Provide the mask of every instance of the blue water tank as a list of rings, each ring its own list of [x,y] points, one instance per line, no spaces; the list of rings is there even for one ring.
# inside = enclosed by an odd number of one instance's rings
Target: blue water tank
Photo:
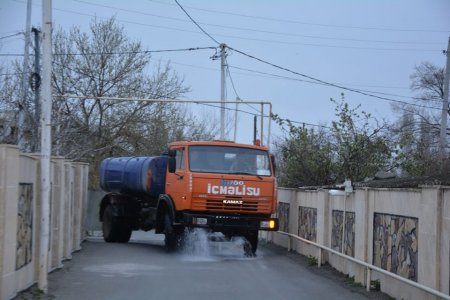
[[[155,157],[114,157],[105,159],[101,162],[100,169],[100,185],[103,191],[125,194],[136,195],[140,195],[144,194],[156,198],[165,191],[165,180],[167,164],[167,156],[159,156]]]

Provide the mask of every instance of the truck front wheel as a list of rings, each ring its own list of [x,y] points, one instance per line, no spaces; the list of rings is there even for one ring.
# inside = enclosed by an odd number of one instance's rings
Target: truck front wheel
[[[167,212],[164,217],[164,227],[165,241],[165,245],[166,251],[171,252],[172,252],[180,248],[182,243],[183,231],[179,230],[173,226],[172,219]]]
[[[106,242],[112,242],[127,243],[131,236],[132,228],[128,223],[123,220],[118,219],[113,216],[113,209],[111,205],[108,205],[105,209],[103,213],[102,222],[102,227],[103,237]]]
[[[244,244],[244,254],[247,256],[256,256],[256,252],[258,244],[258,231],[256,230],[252,230],[254,231],[249,231],[244,234],[244,239],[245,237],[246,241]]]

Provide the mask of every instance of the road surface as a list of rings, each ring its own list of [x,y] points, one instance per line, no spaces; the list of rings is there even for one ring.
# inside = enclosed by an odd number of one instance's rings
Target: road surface
[[[45,298],[31,290],[16,297],[16,299],[106,299],[111,300],[122,299],[247,299],[383,299],[387,297],[379,293],[366,293],[363,287],[357,288],[345,283],[336,274],[332,276],[325,275],[315,267],[308,266],[305,259],[297,254],[287,254],[286,250],[272,245],[261,243],[255,258],[247,258],[243,256],[242,241],[238,239],[231,241],[211,241],[201,232],[191,236],[195,241],[190,248],[180,253],[166,253],[163,247],[163,236],[150,233],[137,232],[132,235],[132,241],[127,244],[104,243],[101,239],[90,239],[83,243],[81,251],[74,254],[73,259],[64,263],[64,268],[49,274],[49,293]]]

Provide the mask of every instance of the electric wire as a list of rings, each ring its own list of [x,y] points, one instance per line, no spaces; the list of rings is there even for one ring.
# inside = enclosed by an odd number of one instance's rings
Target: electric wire
[[[392,31],[407,32],[431,32],[446,33],[450,32],[450,30],[428,29],[416,29],[394,28],[371,27],[355,26],[344,25],[336,24],[327,24],[319,23],[305,22],[294,20],[273,18],[271,17],[266,17],[244,14],[222,11],[200,8],[189,6],[184,6],[190,9],[195,10],[235,16],[256,19],[277,22],[294,24],[309,25],[322,27],[339,28],[366,30]],[[176,6],[173,4],[155,0],[147,0],[147,1],[161,4],[165,5]]]
[[[169,49],[152,50],[130,51],[108,52],[97,52],[75,53],[53,53],[54,56],[80,56],[101,55],[112,55],[135,54],[146,54],[151,53],[174,52],[185,52],[201,50],[214,50],[218,48],[213,46],[212,46],[209,46],[205,47],[193,47],[189,48]],[[0,56],[24,56],[24,54],[0,54]],[[35,54],[31,54],[29,55],[33,55]]]
[[[5,53],[7,54],[3,53],[0,53],[0,56],[5,57],[17,57],[24,56],[24,54],[13,54]],[[30,55],[32,55],[31,53]]]
[[[242,55],[270,66],[293,74],[303,77],[322,84],[338,88],[370,97],[379,99],[380,100],[387,101],[419,107],[432,109],[439,110],[443,109],[435,107],[417,104],[389,98],[379,96],[356,89],[345,87],[345,86],[332,83],[319,79],[309,75],[303,74],[285,67],[280,66],[247,53],[243,51],[241,51],[229,46],[226,47]]]
[[[247,41],[254,41],[259,42],[286,45],[292,45],[313,47],[332,48],[336,48],[362,50],[385,51],[396,51],[419,52],[442,52],[438,49],[428,49],[406,48],[386,48],[370,47],[348,46],[331,45],[325,44],[306,43],[286,41],[262,39],[250,37],[245,37],[233,35],[229,35],[214,33],[215,36],[221,36],[221,37],[237,39]],[[116,19],[118,22],[124,23],[148,27],[176,31],[192,33],[197,34],[203,34],[196,31],[189,30],[173,27],[149,24],[126,20]],[[86,16],[103,19],[107,19],[107,18],[85,13],[78,12],[70,10],[56,8],[52,8],[56,11],[59,11]],[[202,29],[202,31],[206,32],[207,36],[211,38],[212,36]],[[212,39],[217,43],[220,44],[216,39]],[[16,2],[25,3],[21,1],[15,0]],[[198,27],[201,28],[199,24],[195,22]]]
[[[316,39],[345,41],[360,42],[384,43],[399,44],[417,44],[430,45],[432,44],[439,45],[443,44],[441,42],[421,41],[417,42],[409,41],[394,41],[376,40],[364,39],[344,38],[328,37],[311,35],[307,35],[292,33],[263,30],[252,28],[241,27],[225,25],[213,24],[210,23],[196,22],[201,25],[205,25],[213,27],[230,29],[242,31],[246,31],[262,33],[266,33],[275,35],[279,35],[291,37],[296,37]],[[190,21],[183,19],[172,17],[155,14],[142,11],[128,9],[95,3],[87,1],[79,0],[75,0],[73,1],[97,7],[108,8],[117,11],[117,10],[132,13],[164,19],[169,20],[180,22],[190,22]]]
[[[403,101],[379,96],[368,93],[364,91],[350,88],[339,85],[334,84],[308,75],[300,73],[278,65],[266,61],[254,56],[228,46],[226,46],[228,49],[233,50],[243,55],[276,68],[298,75],[312,80],[329,86],[335,87],[356,93],[358,93],[370,97],[376,98],[384,101],[388,101],[398,103],[420,107],[441,110],[440,108],[433,107],[416,104],[410,103]],[[182,9],[195,25],[197,25],[205,34],[218,43],[215,39],[211,37],[208,33],[201,28],[201,27],[187,12],[178,2],[179,1],[175,0],[178,6]]]
[[[308,83],[320,85],[328,86],[328,84],[321,83],[309,80],[305,80],[297,78],[286,76],[265,72],[244,68],[239,67],[230,65],[229,67],[232,68],[258,74],[267,75],[262,77],[270,78],[303,82]],[[358,90],[369,93],[390,96],[400,97],[410,99],[419,100],[423,100],[423,98],[397,94],[381,92],[369,90],[362,89],[358,89]],[[347,84],[335,83],[339,85],[356,86],[364,86],[366,85]],[[395,87],[375,86],[368,86],[366,87],[391,88],[401,88],[399,87]],[[252,76],[250,74],[240,73],[235,73],[237,74],[248,75]],[[432,100],[439,100],[440,98],[429,99]]]
[[[175,1],[177,4],[188,17],[202,32],[212,40],[218,44],[221,44],[218,41],[202,28],[189,14],[178,1],[179,0],[175,0]]]
[[[0,74],[0,76],[11,76],[18,75],[22,75],[25,73],[2,73],[4,74]]]
[[[227,74],[230,80],[232,87],[233,90],[237,98],[237,99],[241,99],[237,92],[234,84],[234,80],[233,79],[230,71],[229,66],[227,59],[225,59],[226,63]],[[244,103],[253,110],[259,112],[259,110],[255,108],[255,107],[248,103]]]
[[[17,32],[17,33],[1,37],[0,36],[0,40],[16,36],[23,34],[22,32]]]

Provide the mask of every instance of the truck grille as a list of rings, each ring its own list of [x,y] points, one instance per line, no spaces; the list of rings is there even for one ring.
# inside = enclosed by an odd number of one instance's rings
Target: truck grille
[[[206,209],[209,210],[233,211],[258,211],[258,202],[250,201],[245,201],[244,200],[242,204],[236,204],[224,203],[223,200],[212,200],[208,199],[206,202]]]
[[[232,200],[242,200],[242,204],[236,203],[225,203],[223,198],[216,199],[194,198],[192,202],[192,209],[196,211],[206,211],[225,212],[234,213],[245,212],[252,213],[250,212],[259,213],[271,213],[271,203],[268,201],[251,200],[247,200],[232,198],[226,198]]]

